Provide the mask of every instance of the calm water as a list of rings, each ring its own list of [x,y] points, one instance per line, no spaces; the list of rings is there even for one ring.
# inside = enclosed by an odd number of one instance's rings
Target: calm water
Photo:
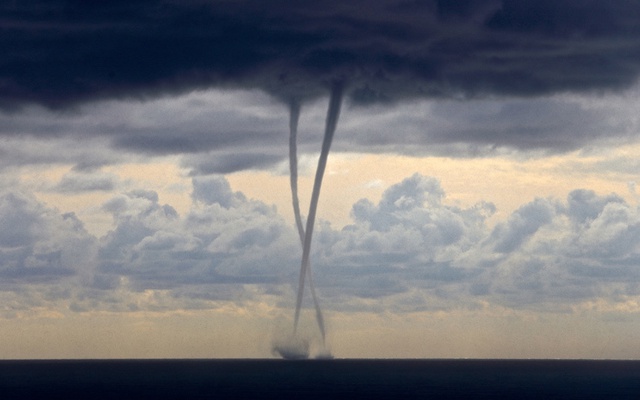
[[[336,399],[343,398],[354,399],[375,398],[402,399],[406,398],[441,399],[640,399],[640,361],[492,360],[338,360],[287,361],[281,360],[122,360],[0,361],[0,398],[5,399],[30,398],[63,399],[188,399],[192,398],[229,399]]]

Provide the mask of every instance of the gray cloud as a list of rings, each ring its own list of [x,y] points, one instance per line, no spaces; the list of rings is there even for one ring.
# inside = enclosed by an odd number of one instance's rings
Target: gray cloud
[[[255,92],[224,93],[200,92],[177,98],[163,98],[143,103],[135,103],[114,101],[88,105],[72,111],[53,111],[31,106],[20,113],[0,113],[0,136],[7,137],[0,145],[0,168],[32,164],[74,164],[76,172],[92,172],[104,165],[170,154],[184,154],[183,165],[198,174],[230,172],[250,168],[263,168],[277,163],[286,151],[285,129],[286,125],[286,110],[265,95]]]
[[[52,187],[53,191],[64,193],[78,193],[96,191],[111,191],[115,189],[117,185],[117,178],[114,174],[94,173],[85,173],[71,172],[64,175],[59,182]]]
[[[215,152],[211,153],[185,157],[182,163],[184,167],[189,168],[192,175],[224,174],[239,171],[252,169],[257,170],[270,168],[283,160],[283,154],[267,154],[263,152],[252,151],[252,152],[237,153],[231,154],[227,153],[217,154]]]
[[[102,274],[127,277],[135,288],[142,290],[148,288],[178,288],[184,285],[212,284],[212,291],[218,284],[282,283],[284,266],[295,264],[294,259],[296,244],[294,233],[275,213],[274,209],[262,203],[248,199],[240,193],[232,192],[226,179],[212,177],[195,179],[193,195],[194,207],[188,215],[181,217],[169,205],[159,205],[156,193],[132,193],[116,197],[104,204],[104,208],[114,215],[115,228],[101,240],[100,257],[100,270]]]
[[[337,136],[336,150],[388,152],[417,155],[433,154],[449,156],[494,156],[514,153],[545,154],[566,152],[590,146],[608,146],[631,142],[637,137],[639,131],[635,115],[636,91],[631,91],[624,96],[604,96],[582,97],[563,95],[531,99],[491,99],[425,101],[395,106],[377,106],[366,109],[354,109],[352,114],[346,113],[342,126],[342,135]]]
[[[0,113],[0,134],[7,138],[0,143],[0,169],[30,164],[74,164],[76,172],[94,172],[104,165],[170,154],[182,154],[180,163],[195,176],[251,169],[270,169],[282,163],[287,153],[287,109],[258,92],[223,92],[209,91],[139,103],[113,101],[84,106],[74,112],[54,112],[34,107],[22,113]],[[336,151],[392,153],[415,155],[475,156],[555,153],[587,147],[603,147],[633,141],[639,131],[634,105],[639,97],[636,91],[623,96],[604,96],[585,98],[565,95],[536,99],[489,99],[438,101],[427,100],[394,106],[351,107],[343,114],[334,145]],[[301,154],[316,153],[323,128],[326,99],[304,105],[299,136]],[[629,159],[626,166],[618,161],[593,165],[577,165],[575,169],[600,168],[632,170],[633,164]],[[46,126],[55,126],[51,137]]]
[[[481,203],[467,210],[443,204],[444,192],[436,179],[415,174],[385,191],[378,205],[363,199],[354,205],[352,212],[354,223],[335,233],[319,232],[316,268],[321,288],[337,294],[378,299],[402,293],[410,293],[415,287],[432,293],[439,285],[464,284],[481,272],[478,266],[455,266],[454,261],[472,249],[486,234],[485,219],[495,211],[494,205]],[[416,309],[432,308],[433,304],[422,303],[412,305]],[[334,275],[345,278],[330,278]]]
[[[520,208],[514,212],[506,223],[502,223],[496,226],[491,235],[490,240],[493,244],[494,251],[501,253],[508,253],[512,252],[519,247],[530,237],[534,234],[543,226],[551,221],[555,213],[553,204],[546,200],[536,199],[535,201]]]
[[[0,230],[0,275],[2,279],[2,290],[22,290],[24,285],[32,283],[58,284],[64,281],[70,283],[90,273],[95,241],[85,230],[81,222],[73,213],[61,214],[55,210],[45,206],[29,195],[14,191],[3,191],[0,195]]]
[[[616,195],[599,196],[590,191],[577,190],[570,193],[566,203],[551,203],[545,200],[537,200],[524,206],[510,217],[510,222],[503,226],[511,226],[515,218],[526,240],[513,240],[508,253],[491,253],[484,247],[494,242],[488,242],[478,249],[477,257],[487,266],[486,282],[489,288],[487,296],[497,302],[518,308],[564,309],[569,311],[568,305],[590,299],[603,298],[616,302],[623,297],[637,294],[638,281],[640,277],[638,266],[640,243],[638,239],[639,220],[637,207],[633,207]],[[523,211],[529,209],[545,212],[527,212],[528,217],[523,218]]]
[[[384,300],[384,308],[399,311],[448,308],[454,303],[460,307],[474,308],[482,301],[518,309],[527,309],[570,312],[572,306],[584,301],[604,300],[615,302],[638,293],[640,248],[638,210],[616,195],[600,196],[588,190],[577,190],[570,193],[567,200],[537,199],[516,210],[503,222],[490,229],[483,221],[496,210],[492,205],[481,203],[469,209],[461,209],[442,204],[443,193],[435,179],[416,175],[387,189],[378,205],[364,199],[355,204],[353,210],[354,224],[339,232],[333,231],[327,226],[321,231],[315,264],[319,289],[341,300],[331,305],[345,311],[355,304],[376,311]],[[358,298],[370,299],[365,303],[358,302]]]
[[[617,195],[602,196],[587,190],[575,190],[565,199],[534,199],[491,228],[485,222],[497,209],[491,204],[481,202],[467,209],[447,204],[444,190],[436,179],[416,174],[388,188],[377,203],[362,199],[352,206],[353,223],[339,230],[320,220],[312,254],[317,290],[328,309],[346,311],[359,310],[405,312],[478,307],[482,304],[495,304],[511,308],[568,312],[580,302],[602,300],[613,303],[640,293],[640,212]],[[193,178],[192,208],[182,216],[170,205],[162,204],[154,191],[136,190],[114,196],[102,206],[113,218],[113,228],[99,240],[87,234],[76,215],[59,213],[26,194],[5,190],[0,197],[0,222],[13,228],[0,230],[1,293],[24,305],[63,301],[75,312],[99,309],[125,311],[215,307],[217,302],[256,299],[267,293],[281,294],[295,284],[300,252],[295,227],[285,222],[273,207],[233,191],[224,178],[214,176]]]

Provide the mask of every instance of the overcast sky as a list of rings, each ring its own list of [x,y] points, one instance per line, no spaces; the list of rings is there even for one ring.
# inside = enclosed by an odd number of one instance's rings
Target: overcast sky
[[[291,326],[301,249],[291,210],[288,171],[289,103],[303,104],[298,131],[302,213],[306,214],[327,111],[329,88],[337,82],[345,85],[346,94],[327,169],[312,250],[314,281],[328,321],[329,342],[336,357],[553,357],[638,358],[637,342],[640,338],[640,279],[639,140],[640,2],[629,0],[367,1],[127,1],[8,1],[0,5],[0,246],[0,357],[270,357],[271,341]],[[305,298],[304,334],[314,336],[310,298]]]

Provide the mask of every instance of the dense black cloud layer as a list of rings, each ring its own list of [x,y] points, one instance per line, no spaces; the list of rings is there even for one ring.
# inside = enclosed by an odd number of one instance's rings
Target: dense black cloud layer
[[[396,100],[409,96],[537,95],[561,91],[622,89],[636,81],[640,68],[640,2],[633,0],[545,0],[459,1],[377,0],[330,1],[246,0],[187,1],[155,0],[130,1],[26,0],[2,2],[0,9],[0,106],[8,108],[31,102],[59,108],[87,100],[116,97],[145,97],[209,87],[259,88],[279,97],[316,96],[332,81],[340,78],[348,82],[352,99],[361,103]]]

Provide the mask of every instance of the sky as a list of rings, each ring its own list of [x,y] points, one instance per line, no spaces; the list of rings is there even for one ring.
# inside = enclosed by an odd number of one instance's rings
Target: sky
[[[273,358],[272,343],[290,332],[302,252],[291,205],[288,153],[290,103],[301,104],[298,138],[300,198],[303,216],[307,213],[332,84],[344,85],[345,95],[322,189],[311,253],[314,283],[327,323],[327,343],[335,357],[397,358],[640,358],[640,235],[639,140],[640,2],[629,0],[450,1],[376,0],[292,2],[283,0],[135,1],[25,0],[0,4],[0,254],[0,358]],[[299,329],[318,348],[319,339],[308,292]]]

